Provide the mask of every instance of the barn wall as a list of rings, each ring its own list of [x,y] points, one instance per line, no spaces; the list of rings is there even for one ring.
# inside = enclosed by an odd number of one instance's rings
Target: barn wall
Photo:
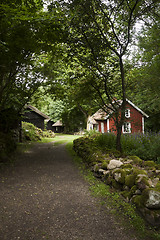
[[[24,121],[34,124],[35,126],[43,130],[44,130],[44,118],[40,115],[35,112],[31,111],[27,112],[25,112],[24,117]]]

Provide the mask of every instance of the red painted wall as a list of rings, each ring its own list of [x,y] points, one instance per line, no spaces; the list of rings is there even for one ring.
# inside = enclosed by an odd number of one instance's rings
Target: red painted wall
[[[142,132],[142,119],[143,115],[128,103],[126,104],[126,108],[130,109],[130,117],[128,118],[126,118],[126,122],[130,122],[131,124],[131,133]],[[115,126],[114,119],[110,117],[109,121],[109,125],[110,131],[115,133],[116,135],[116,128]],[[104,131],[107,132],[107,120],[105,121],[99,121],[99,130],[101,133],[101,122],[104,122]]]

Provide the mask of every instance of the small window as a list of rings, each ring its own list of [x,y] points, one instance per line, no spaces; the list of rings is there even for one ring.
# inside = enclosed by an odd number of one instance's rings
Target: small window
[[[130,109],[126,109],[125,112],[125,116],[126,118],[130,118]]]
[[[131,123],[127,122],[125,122],[122,128],[123,133],[131,133]]]

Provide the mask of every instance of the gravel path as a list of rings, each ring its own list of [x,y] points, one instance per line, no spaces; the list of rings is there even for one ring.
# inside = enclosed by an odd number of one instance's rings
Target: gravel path
[[[66,151],[64,145],[53,146],[53,143],[45,143],[41,144],[36,144],[27,152],[20,155],[13,166],[0,171],[0,240],[12,240],[16,239],[31,240],[39,240],[43,239],[56,240],[116,240],[135,240],[135,237],[130,237],[120,226],[108,212],[104,211],[103,206],[96,205],[96,199],[90,195],[88,188],[88,184],[79,173],[79,171]]]

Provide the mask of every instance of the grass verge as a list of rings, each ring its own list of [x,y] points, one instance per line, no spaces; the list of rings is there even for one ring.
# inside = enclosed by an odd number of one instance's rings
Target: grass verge
[[[134,206],[129,203],[125,202],[125,201],[119,193],[114,191],[107,185],[93,176],[93,173],[88,169],[86,167],[81,158],[77,156],[72,147],[73,143],[72,142],[68,142],[66,146],[67,149],[72,156],[75,163],[79,168],[81,173],[89,184],[90,186],[90,190],[92,195],[98,198],[98,199],[101,205],[102,204],[114,214],[119,220],[123,225],[125,229],[133,229],[133,232],[136,232],[137,236],[140,239],[151,240],[160,240],[160,232],[159,232],[147,225],[146,224],[145,222],[136,211],[136,210],[135,206]]]

